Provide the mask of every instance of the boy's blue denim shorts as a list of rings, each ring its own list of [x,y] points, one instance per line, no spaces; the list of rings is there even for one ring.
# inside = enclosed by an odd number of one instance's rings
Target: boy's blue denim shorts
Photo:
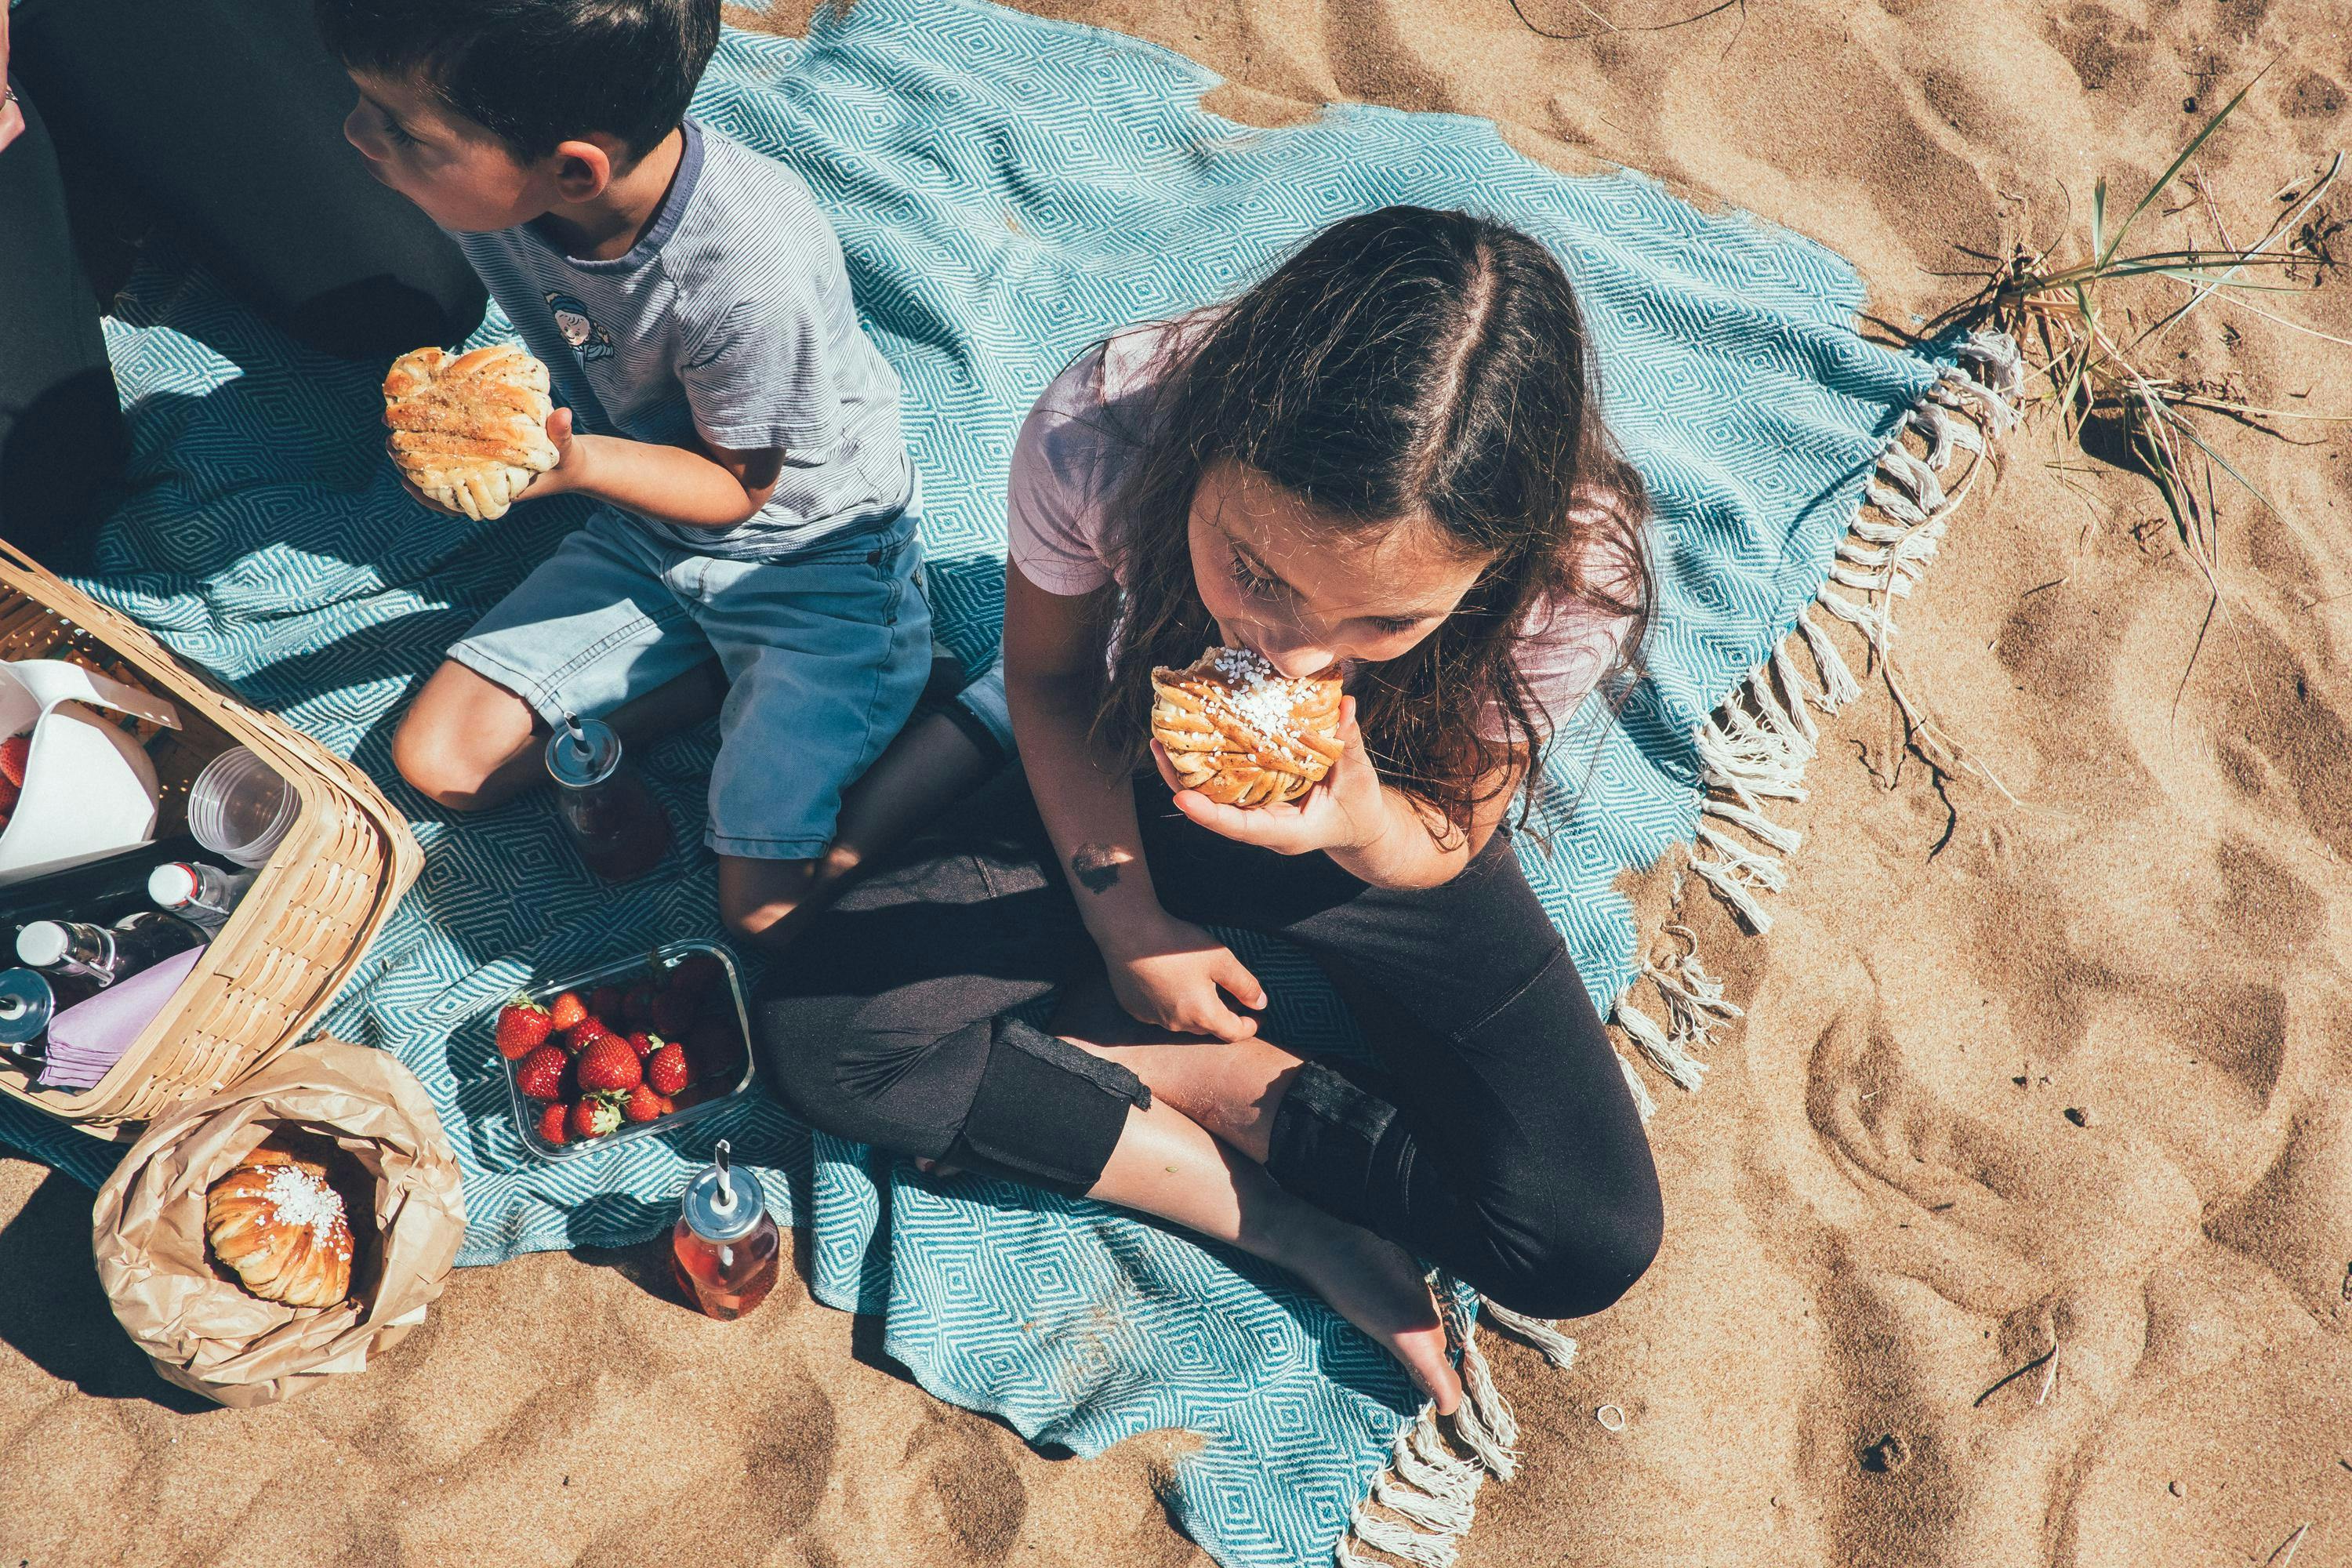
[[[621,511],[603,507],[482,619],[446,657],[520,697],[551,727],[568,713],[599,717],[688,673],[716,655],[729,682],[709,797],[708,845],[719,854],[753,858],[811,859],[833,840],[843,790],[864,773],[909,719],[930,670],[929,608],[918,587],[919,496],[895,521],[821,540],[789,556],[752,563],[700,555],[665,543]]]

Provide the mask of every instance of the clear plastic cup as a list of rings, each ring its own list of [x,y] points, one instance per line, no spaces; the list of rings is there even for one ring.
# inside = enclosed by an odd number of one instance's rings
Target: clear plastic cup
[[[247,868],[265,866],[299,813],[299,796],[294,787],[251,750],[240,747],[222,752],[203,770],[191,787],[187,805],[188,830],[205,848]]]

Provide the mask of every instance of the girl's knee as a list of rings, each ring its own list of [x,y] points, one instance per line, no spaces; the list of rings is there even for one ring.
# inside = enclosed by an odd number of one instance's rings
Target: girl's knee
[[[1654,1261],[1663,1240],[1663,1207],[1654,1184],[1609,1203],[1591,1205],[1534,1226],[1517,1227],[1496,1246],[1496,1266],[1489,1278],[1475,1281],[1483,1292],[1508,1309],[1542,1319],[1585,1317],[1606,1310],[1631,1289]]]
[[[803,998],[784,996],[766,999],[754,1009],[754,1042],[761,1079],[768,1090],[797,1118],[817,1131],[856,1142],[894,1146],[901,1136],[877,1093],[862,1087],[869,1079],[856,1065],[889,1047],[832,1007]]]
[[[761,1079],[771,1093],[797,1116],[820,1131],[839,1132],[838,1079],[834,1053],[802,1027],[791,1001],[768,1002],[756,1008],[754,1045]]]

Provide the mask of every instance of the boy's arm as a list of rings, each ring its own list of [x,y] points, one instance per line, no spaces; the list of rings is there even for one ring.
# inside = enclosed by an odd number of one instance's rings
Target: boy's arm
[[[557,408],[548,420],[548,434],[561,455],[557,465],[532,481],[522,500],[572,493],[586,494],[651,521],[688,528],[724,530],[745,522],[765,507],[779,479],[788,450],[821,451],[834,439],[839,394],[823,352],[824,333],[813,278],[777,277],[760,296],[734,300],[708,326],[680,321],[676,329],[686,344],[674,368],[694,421],[694,444],[676,447],[586,432],[574,433],[570,410]]]
[[[727,529],[747,521],[766,504],[781,474],[784,453],[779,448],[738,451],[707,443],[698,450],[586,433],[573,434],[569,409],[557,409],[549,420],[549,435],[562,456],[556,467],[539,476],[524,493],[524,500],[567,493],[585,494],[650,520],[691,528]]]
[[[570,410],[559,408],[549,417],[548,431],[561,456],[557,467],[538,475],[518,499],[532,500],[569,493],[587,494],[651,520],[682,526],[722,530],[745,522],[765,505],[782,472],[782,449],[737,451],[704,443],[699,450],[572,432]],[[454,518],[467,514],[425,495],[394,466],[401,486],[417,504]]]

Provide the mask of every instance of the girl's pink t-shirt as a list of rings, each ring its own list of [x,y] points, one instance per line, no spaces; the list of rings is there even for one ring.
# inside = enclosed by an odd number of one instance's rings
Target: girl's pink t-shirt
[[[1022,426],[1010,462],[1008,525],[1010,562],[1033,585],[1059,596],[1085,595],[1116,580],[1104,549],[1105,500],[1119,488],[1134,453],[1161,342],[1171,327],[1197,317],[1130,328],[1081,354],[1047,386]],[[1519,671],[1556,731],[1612,666],[1632,623],[1576,601],[1538,605],[1522,624],[1516,658]],[[1506,738],[1499,715],[1490,715],[1489,736]],[[1608,499],[1595,496],[1584,503],[1605,514]]]

